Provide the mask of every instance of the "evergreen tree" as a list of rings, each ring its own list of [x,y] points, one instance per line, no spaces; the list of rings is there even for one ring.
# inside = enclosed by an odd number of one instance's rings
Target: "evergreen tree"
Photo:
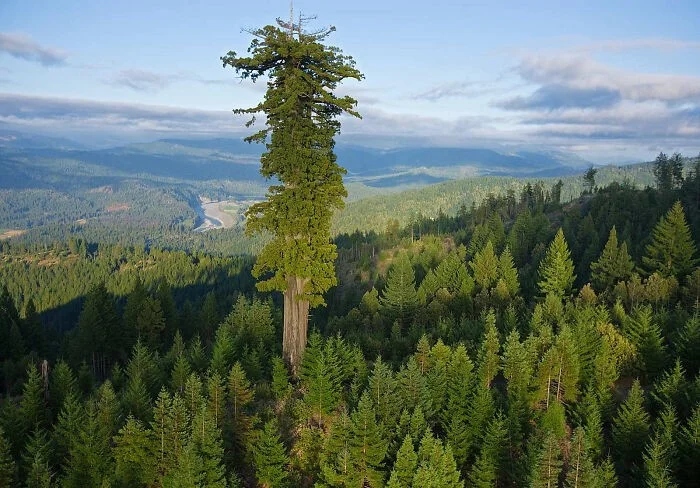
[[[470,485],[476,488],[488,488],[498,485],[498,477],[505,451],[504,448],[508,432],[503,418],[496,416],[488,424],[480,452],[469,474]]]
[[[550,431],[546,435],[538,456],[532,475],[530,486],[534,488],[555,488],[559,486],[559,478],[562,468],[562,454],[560,445],[556,434]]]
[[[378,357],[374,365],[373,371],[369,378],[368,390],[376,411],[378,419],[387,425],[393,425],[398,418],[400,405],[396,403],[396,381],[390,368]]]
[[[159,339],[165,329],[165,319],[160,302],[156,299],[147,296],[141,303],[136,318],[136,322],[137,338],[150,347],[156,349],[160,343]]]
[[[520,284],[518,271],[514,263],[512,255],[508,246],[506,246],[499,257],[498,267],[499,275],[499,279],[494,291],[497,298],[503,302],[515,299],[520,294]]]
[[[614,457],[617,465],[617,471],[622,482],[627,486],[634,486],[634,482],[639,482],[642,457],[640,447],[645,445],[650,431],[649,416],[643,405],[643,392],[639,382],[635,380],[626,400],[621,406],[616,416],[613,420],[612,435],[612,445]]]
[[[575,278],[574,271],[574,266],[570,254],[562,229],[560,228],[555,236],[548,249],[544,258],[540,263],[538,270],[540,280],[538,284],[543,295],[551,294],[559,298],[563,298],[570,295]]]
[[[20,401],[19,410],[21,415],[23,432],[25,434],[37,429],[46,427],[48,419],[46,407],[44,383],[40,374],[36,367],[32,366],[27,367],[27,379],[24,385],[23,390],[22,397]]]
[[[64,487],[103,486],[108,481],[114,471],[111,454],[111,437],[110,425],[105,425],[95,402],[89,400],[86,411],[85,420],[74,437],[71,441],[69,459],[66,469],[66,475],[62,483]]]
[[[114,438],[114,446],[113,451],[116,464],[115,471],[115,479],[123,486],[139,486],[148,485],[156,479],[156,441],[151,430],[145,428],[140,421],[130,416]]]
[[[64,403],[56,423],[54,427],[53,438],[55,449],[55,456],[60,466],[64,466],[67,464],[71,447],[76,443],[81,429],[85,422],[85,412],[83,407],[75,394],[69,394]]]
[[[462,481],[450,448],[449,446],[443,448],[441,442],[433,437],[431,431],[427,430],[422,440],[418,453],[418,466],[413,481],[413,487],[430,488],[464,488],[464,482]]]
[[[388,444],[384,438],[381,426],[377,422],[375,413],[373,409],[371,399],[365,393],[360,399],[357,409],[351,416],[350,436],[348,441],[350,461],[349,486],[362,486],[370,488],[383,487],[383,463],[386,455]]]
[[[264,112],[268,126],[246,139],[250,142],[266,142],[266,151],[261,157],[263,177],[278,179],[281,184],[269,187],[267,200],[253,205],[246,211],[248,232],[270,232],[273,238],[258,255],[253,272],[258,278],[271,270],[273,277],[258,284],[260,290],[279,290],[284,292],[284,318],[283,355],[296,376],[306,343],[309,307],[323,304],[322,294],[337,282],[333,262],[336,256],[336,246],[330,242],[332,210],[343,207],[343,199],[347,194],[342,181],[343,169],[336,162],[333,137],[339,132],[340,124],[335,118],[343,113],[359,117],[354,108],[357,102],[349,96],[337,97],[332,93],[345,78],[361,79],[362,75],[355,67],[352,57],[343,55],[339,49],[321,44],[334,28],[310,33],[302,31],[302,24],[278,22],[278,26],[269,25],[251,32],[255,37],[249,49],[250,57],[241,57],[232,51],[222,58],[223,66],[230,66],[245,79],[255,80],[266,74],[270,80],[264,101],[249,109],[236,109],[234,113],[253,114]]]
[[[70,367],[65,361],[59,360],[53,368],[50,375],[49,392],[49,404],[54,418],[62,410],[64,400],[70,395],[78,396],[78,388],[77,381]]]
[[[396,461],[391,472],[387,488],[412,488],[412,481],[415,475],[417,464],[417,456],[414,450],[413,443],[410,435],[406,435],[401,446],[397,452]]]
[[[674,277],[680,280],[690,273],[699,261],[695,258],[696,247],[690,232],[681,203],[677,200],[666,215],[658,222],[653,231],[651,243],[646,246],[646,252],[642,259],[644,266],[650,273],[657,272],[666,277]]]
[[[313,332],[310,337],[308,346],[305,352],[299,373],[305,392],[303,402],[307,409],[307,416],[318,425],[323,425],[331,412],[338,404],[340,400],[341,388],[338,359],[333,350],[325,345],[319,334]]]
[[[276,488],[286,486],[287,474],[286,466],[288,462],[287,456],[283,445],[280,440],[277,421],[273,419],[266,423],[263,430],[258,434],[256,442],[253,449],[253,459],[256,471],[256,477],[260,486],[266,488]]]
[[[698,462],[700,458],[700,403],[694,409],[694,410],[686,425],[681,428],[678,443],[678,450],[680,454],[679,465],[679,480],[683,486],[697,486],[698,482],[697,472]]]
[[[399,319],[403,325],[408,324],[418,306],[418,296],[415,286],[415,276],[413,268],[406,253],[401,253],[391,268],[388,275],[385,289],[380,297],[380,303],[388,316],[390,320]]]
[[[496,326],[496,315],[491,309],[484,317],[485,323],[485,335],[479,351],[477,375],[478,381],[482,387],[489,388],[492,382],[498,373],[500,368],[500,361],[499,354],[500,346],[499,335]]]
[[[320,478],[329,486],[347,486],[349,483],[350,471],[352,470],[350,449],[351,421],[344,408],[330,427],[330,430],[325,439],[320,459],[320,470],[321,474]]]
[[[657,187],[659,191],[668,191],[673,189],[673,169],[666,153],[660,152],[654,163],[653,173],[656,179]]]
[[[644,452],[644,472],[645,470],[644,483],[646,487],[653,488],[674,488],[677,486],[672,480],[671,471],[669,467],[669,457],[667,452],[664,447],[663,442],[658,438],[654,438],[651,443]]]
[[[477,251],[473,259],[469,264],[473,272],[474,279],[479,289],[487,291],[495,285],[498,278],[499,271],[498,267],[499,263],[498,259],[494,251],[493,244],[489,240],[481,250]]]
[[[654,322],[652,310],[648,305],[635,310],[633,315],[628,317],[624,322],[623,327],[623,332],[635,348],[637,353],[635,363],[640,373],[646,378],[655,378],[657,374],[663,370],[666,358],[666,349],[660,328]]]
[[[22,478],[27,488],[48,488],[52,486],[52,479],[54,475],[51,465],[52,444],[47,432],[42,429],[37,429],[29,437],[22,458],[23,468]]]
[[[223,463],[224,449],[221,437],[221,430],[217,428],[211,416],[203,404],[192,421],[192,428],[191,437],[185,450],[195,451],[191,455],[197,462],[194,471],[197,479],[202,486],[217,488],[226,488],[225,469]]]
[[[230,417],[229,423],[224,430],[225,434],[224,438],[227,447],[229,451],[235,453],[235,457],[238,462],[242,464],[246,448],[249,442],[253,425],[253,421],[248,414],[248,409],[254,397],[254,393],[240,363],[236,362],[231,369],[229,373],[226,392],[227,396],[228,409]]]
[[[17,474],[16,465],[12,456],[10,444],[5,436],[3,429],[0,426],[0,486],[5,487],[9,487],[14,486],[14,482]]]
[[[93,375],[100,378],[105,378],[122,347],[122,341],[123,337],[120,330],[120,322],[112,296],[108,292],[104,283],[100,283],[88,293],[78,320],[76,337],[78,357],[88,361]]]
[[[610,232],[608,240],[600,256],[597,261],[591,263],[591,273],[592,283],[596,290],[600,292],[611,292],[616,282],[628,280],[632,275],[634,264],[627,250],[626,242],[618,245],[617,232],[614,225]]]

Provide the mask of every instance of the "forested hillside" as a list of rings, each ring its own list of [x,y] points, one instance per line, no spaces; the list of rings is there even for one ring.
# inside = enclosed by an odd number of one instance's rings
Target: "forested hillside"
[[[324,295],[328,307],[314,311],[311,333],[297,379],[290,377],[281,356],[281,310],[275,296],[254,292],[250,259],[112,245],[77,238],[50,246],[0,243],[0,351],[2,390],[0,413],[0,486],[342,486],[435,487],[476,486],[698,486],[697,466],[700,461],[700,271],[697,244],[700,233],[700,160],[684,173],[659,160],[650,173],[657,188],[639,189],[625,183],[604,184],[601,173],[571,201],[562,198],[562,186],[525,185],[437,215],[418,214],[405,226],[394,213],[390,226],[338,235],[337,286]]]

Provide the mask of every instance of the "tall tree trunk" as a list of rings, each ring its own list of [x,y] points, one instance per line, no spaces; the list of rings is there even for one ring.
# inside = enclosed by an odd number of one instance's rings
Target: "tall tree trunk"
[[[287,277],[287,287],[284,293],[284,317],[283,340],[283,355],[285,360],[290,367],[291,373],[295,378],[298,374],[299,368],[307,340],[307,334],[309,311],[309,301],[299,298],[303,293],[308,279],[293,276]]]

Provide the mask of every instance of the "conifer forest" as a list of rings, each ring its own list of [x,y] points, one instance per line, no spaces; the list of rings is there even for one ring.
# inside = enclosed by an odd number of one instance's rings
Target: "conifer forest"
[[[486,195],[478,202],[450,202],[458,211],[414,218],[406,227],[393,219],[379,232],[371,221],[353,232],[333,232],[332,215],[345,204],[344,171],[333,152],[341,117],[362,117],[355,98],[334,94],[343,79],[363,80],[352,58],[326,43],[334,29],[306,32],[300,19],[251,31],[252,43],[243,56],[231,51],[220,59],[224,67],[246,82],[268,83],[260,105],[235,111],[246,115],[265,114],[264,122],[252,120],[249,142],[262,144],[261,173],[272,182],[265,199],[248,207],[245,233],[262,243],[255,255],[221,253],[226,241],[218,239],[216,252],[172,246],[139,246],[89,240],[78,229],[61,241],[0,239],[0,487],[339,487],[374,488],[531,487],[700,487],[700,158],[661,154],[648,165],[654,183],[642,186],[623,180],[597,185],[595,168],[579,175],[580,191],[565,200],[561,182],[544,181]]]

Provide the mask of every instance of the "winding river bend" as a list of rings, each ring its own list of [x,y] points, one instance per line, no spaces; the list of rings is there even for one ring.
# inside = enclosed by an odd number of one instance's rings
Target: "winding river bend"
[[[234,218],[222,210],[223,206],[229,205],[236,202],[226,200],[222,201],[214,201],[206,200],[200,197],[200,202],[199,206],[195,208],[197,212],[200,225],[193,230],[196,232],[205,232],[213,229],[228,228],[232,226],[234,222]]]

